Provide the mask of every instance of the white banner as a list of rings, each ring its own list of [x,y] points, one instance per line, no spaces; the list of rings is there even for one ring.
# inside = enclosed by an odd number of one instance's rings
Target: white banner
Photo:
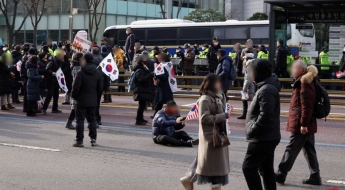
[[[91,41],[88,41],[86,37],[87,37],[87,32],[85,35],[85,31],[79,31],[76,35],[73,42],[72,48],[77,52],[88,52],[90,49],[91,45]]]
[[[116,66],[113,56],[112,58],[112,53],[109,53],[109,55],[103,59],[100,65],[102,67],[102,71],[108,76],[109,76],[112,81],[118,79],[119,71],[117,65]]]
[[[65,93],[69,92],[68,91],[68,89],[66,85],[65,77],[61,69],[62,68],[59,68],[56,73],[56,77],[58,82],[61,89],[64,90]]]

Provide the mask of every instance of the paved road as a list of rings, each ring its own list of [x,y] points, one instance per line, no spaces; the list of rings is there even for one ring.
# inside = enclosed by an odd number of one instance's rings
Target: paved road
[[[1,153],[0,160],[0,189],[10,190],[15,189],[53,189],[74,189],[91,190],[95,189],[114,190],[176,190],[183,189],[178,180],[184,174],[196,155],[197,147],[189,148],[181,148],[167,147],[156,145],[151,141],[150,126],[145,126],[140,128],[133,125],[136,110],[127,105],[115,104],[102,106],[103,125],[98,134],[98,147],[90,147],[87,137],[85,141],[86,148],[75,148],[71,147],[75,135],[74,131],[66,130],[63,125],[68,115],[69,106],[59,106],[65,112],[61,114],[49,114],[45,116],[41,115],[35,118],[26,118],[19,109],[6,112],[0,112],[0,149]],[[278,190],[326,189],[334,187],[345,190],[345,185],[328,183],[329,180],[345,181],[345,162],[344,155],[345,151],[344,128],[343,121],[320,122],[320,128],[317,138],[319,144],[317,148],[324,185],[320,188],[301,184],[301,180],[308,175],[308,167],[301,153],[293,169],[289,175],[285,186],[279,186]],[[247,143],[244,138],[243,122],[231,117],[233,124],[230,151],[230,161],[231,167],[230,184],[223,189],[235,190],[247,189],[241,170],[241,165],[246,149]],[[275,165],[279,163],[285,147],[288,134],[284,130],[284,123],[286,119],[282,117],[282,129],[283,141],[278,147],[276,152]],[[197,122],[191,121],[186,129],[196,138],[197,132]],[[196,189],[204,190],[209,189],[209,186],[197,186]],[[144,114],[148,117],[153,111],[149,111]],[[129,101],[126,97],[123,101]]]

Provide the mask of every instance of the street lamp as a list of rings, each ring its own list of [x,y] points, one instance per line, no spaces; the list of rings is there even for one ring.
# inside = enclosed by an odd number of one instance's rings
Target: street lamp
[[[73,6],[73,0],[71,0],[70,14],[69,19],[69,39],[70,43],[72,43],[72,39],[73,33],[72,34],[73,30],[73,11],[74,13]]]

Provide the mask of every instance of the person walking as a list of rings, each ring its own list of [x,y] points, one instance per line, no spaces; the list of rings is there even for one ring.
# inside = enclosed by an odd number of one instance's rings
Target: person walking
[[[242,77],[243,75],[242,71],[243,67],[243,61],[241,56],[242,54],[242,47],[240,43],[236,43],[234,46],[234,50],[236,53],[236,54],[233,60],[234,62],[235,67],[236,65],[236,71],[237,77]],[[236,80],[234,82],[234,87],[241,87],[242,85],[242,81]]]
[[[44,77],[44,75],[39,75],[38,66],[38,57],[36,56],[32,56],[26,64],[27,72],[28,72],[27,93],[28,103],[27,116],[31,117],[36,116],[36,106],[37,102],[41,99],[40,83]]]
[[[138,59],[136,66],[132,69],[135,73],[135,88],[133,93],[133,97],[134,101],[138,101],[138,107],[136,119],[136,125],[146,125],[148,121],[144,119],[144,115],[143,114],[146,107],[146,102],[148,101],[152,101],[152,100],[154,96],[153,90],[154,86],[153,81],[154,76],[154,72],[151,72],[147,66],[148,57],[143,55],[140,55]]]
[[[263,190],[262,185],[258,169],[260,169],[264,184],[265,190],[277,190],[276,186],[274,168],[274,154],[276,146],[279,144],[281,138],[280,129],[280,97],[279,93],[280,89],[280,84],[278,78],[274,75],[272,75],[272,65],[268,60],[262,59],[257,59],[250,66],[251,71],[250,75],[258,87],[249,109],[246,120],[246,138],[249,143],[242,167],[242,168],[249,190]]]
[[[316,94],[315,83],[318,78],[318,69],[314,66],[309,66],[308,68],[306,63],[300,60],[298,60],[293,63],[291,75],[296,79],[293,87],[293,91],[290,103],[289,117],[287,123],[287,131],[291,132],[290,141],[287,146],[281,162],[278,167],[278,171],[276,174],[276,181],[280,184],[284,184],[288,173],[291,169],[301,149],[303,149],[304,155],[308,164],[310,172],[310,178],[302,181],[303,184],[318,185],[322,185],[319,167],[315,146],[315,134],[317,131],[317,123],[316,119],[313,115],[314,106],[316,101]]]
[[[233,63],[232,58],[227,55],[226,54],[225,50],[221,49],[220,48],[217,52],[217,56],[219,61],[215,74],[216,74],[219,76],[220,76],[222,83],[222,89],[224,94],[227,95],[227,92],[229,88],[230,83],[229,82],[230,69],[234,69],[234,67],[232,67]]]
[[[59,111],[58,109],[59,89],[60,88],[56,77],[56,73],[61,67],[64,60],[64,51],[57,49],[56,56],[52,56],[48,62],[46,69],[46,73],[48,88],[48,90],[46,98],[44,102],[43,108],[42,110],[45,115],[46,111],[49,105],[52,98],[53,98],[52,114],[53,113],[61,113],[60,109]]]
[[[84,123],[85,117],[89,124],[89,135],[91,139],[91,146],[96,146],[97,132],[97,127],[95,113],[96,108],[97,104],[97,98],[98,92],[102,90],[102,85],[101,74],[97,71],[96,67],[93,62],[93,56],[88,53],[84,55],[85,62],[81,62],[81,70],[77,74],[73,82],[72,93],[72,97],[76,102],[76,136],[76,140],[73,146],[76,147],[83,147],[84,131]]]
[[[215,148],[213,144],[213,129],[215,124],[224,131],[226,131],[225,122],[229,115],[227,112],[225,114],[226,98],[223,92],[221,81],[222,80],[217,74],[208,74],[204,79],[201,85],[199,92],[201,96],[199,100],[199,141],[198,152],[196,161],[192,164],[191,171],[188,175],[180,179],[186,190],[193,189],[193,184],[196,180],[199,185],[204,184],[211,184],[211,190],[219,190],[228,183],[228,174],[230,173],[229,150],[227,146],[220,148]]]

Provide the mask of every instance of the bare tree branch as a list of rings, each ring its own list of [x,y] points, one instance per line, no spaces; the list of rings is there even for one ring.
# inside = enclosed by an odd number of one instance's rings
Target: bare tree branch
[[[179,0],[178,8],[176,16],[177,20],[178,19],[180,12],[182,8],[183,3],[184,5],[185,0]]]
[[[103,13],[105,6],[106,0],[85,0],[86,5],[87,5],[89,16],[89,32],[88,30],[90,41],[95,41],[99,28],[103,14]],[[97,12],[99,5],[100,7],[101,1],[102,3],[101,12],[99,13]]]
[[[157,3],[158,1],[161,10],[162,18],[165,19],[166,19],[166,14],[165,7],[163,5],[163,0],[158,0]]]
[[[37,44],[37,27],[39,23],[41,20],[42,16],[44,13],[44,11],[46,0],[30,0],[30,4],[23,4],[26,6],[29,13],[30,18],[32,26],[33,26],[33,41],[36,46]]]

